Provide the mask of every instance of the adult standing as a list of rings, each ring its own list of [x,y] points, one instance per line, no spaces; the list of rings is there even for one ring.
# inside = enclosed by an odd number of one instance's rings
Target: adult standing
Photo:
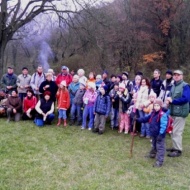
[[[22,102],[25,96],[26,98],[26,92],[29,87],[30,87],[31,75],[28,74],[28,69],[27,67],[23,67],[22,70],[22,74],[19,75],[17,79],[17,83],[19,96],[21,100]]]
[[[2,76],[1,83],[2,87],[5,91],[6,93],[11,95],[12,91],[15,90],[16,90],[17,86],[16,81],[17,83],[17,77],[14,73],[14,71],[13,66],[8,66],[7,71],[7,73]]]
[[[174,124],[173,122],[174,127],[171,135],[173,148],[169,149],[166,149],[171,152],[167,155],[170,157],[177,157],[181,156],[182,152],[182,137],[184,129],[185,123],[185,118],[188,116],[189,112],[189,104],[188,100],[189,100],[188,96],[190,95],[190,91],[189,86],[186,82],[183,81],[183,72],[180,70],[175,70],[174,73],[173,77],[174,81],[174,85],[173,85],[171,90],[170,97],[167,98],[168,103],[169,103],[170,112],[171,115],[174,119]]]
[[[45,75],[43,72],[43,68],[42,66],[38,66],[36,71],[32,76],[31,78],[30,85],[33,90],[35,95],[39,98],[40,92],[39,93],[39,88],[42,82],[46,80]]]
[[[72,76],[73,75],[69,74],[68,70],[69,71],[68,67],[64,66],[62,66],[61,71],[61,73],[59,73],[56,79],[56,84],[59,86],[62,81],[66,81],[67,87],[69,86],[69,85],[72,81]]]
[[[42,82],[39,88],[39,92],[42,94],[46,91],[50,91],[51,93],[51,98],[55,103],[56,99],[56,95],[58,88],[58,87],[55,81],[53,81],[53,77],[52,73],[46,73],[46,80]]]
[[[153,79],[150,81],[151,87],[156,94],[158,98],[158,96],[159,96],[162,83],[163,82],[160,78],[160,74],[161,74],[160,70],[156,69],[155,68],[153,75]]]
[[[109,95],[110,89],[110,82],[108,76],[108,71],[104,70],[102,74],[103,83],[107,86],[107,92]]]
[[[165,79],[166,78],[163,82],[161,86],[161,90],[159,96],[159,97],[163,102],[163,104],[164,102],[163,107],[167,107],[166,100],[166,99],[168,96],[174,83],[173,76],[173,75],[172,71],[168,70],[169,71],[166,71]]]
[[[129,74],[127,73],[129,72],[123,72],[122,75],[122,83],[124,83],[126,88],[127,88],[129,93],[131,96],[132,97],[133,83],[133,82],[128,79]]]

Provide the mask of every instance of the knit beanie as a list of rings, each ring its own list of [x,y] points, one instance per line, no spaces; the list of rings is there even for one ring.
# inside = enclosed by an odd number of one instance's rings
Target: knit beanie
[[[45,98],[46,95],[51,96],[51,92],[49,91],[45,91],[43,95],[44,95]]]
[[[172,76],[173,76],[173,72],[171,70],[167,70],[166,73],[167,74],[171,75]]]
[[[128,74],[129,76],[128,72],[123,72],[122,75],[125,75],[128,79]]]
[[[160,105],[161,108],[163,105],[163,101],[161,99],[157,98],[154,102],[154,106],[156,104]]]

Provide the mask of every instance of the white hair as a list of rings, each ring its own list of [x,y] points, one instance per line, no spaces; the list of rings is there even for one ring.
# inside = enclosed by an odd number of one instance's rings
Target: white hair
[[[78,75],[80,74],[83,75],[85,74],[85,71],[82,69],[80,69],[77,71]]]

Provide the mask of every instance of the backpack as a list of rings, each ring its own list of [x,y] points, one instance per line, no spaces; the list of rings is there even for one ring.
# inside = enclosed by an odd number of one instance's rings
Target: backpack
[[[171,134],[172,133],[174,120],[170,115],[166,116],[168,117],[168,120],[166,129],[166,133]],[[164,113],[162,110],[159,114],[159,121],[160,119]]]

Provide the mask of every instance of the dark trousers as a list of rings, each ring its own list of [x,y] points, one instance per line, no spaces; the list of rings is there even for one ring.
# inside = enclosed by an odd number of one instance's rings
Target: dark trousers
[[[161,165],[164,161],[165,151],[165,137],[160,140],[157,139],[157,135],[156,137],[151,137],[152,139],[152,150],[150,150],[156,153],[156,161],[158,161]]]

